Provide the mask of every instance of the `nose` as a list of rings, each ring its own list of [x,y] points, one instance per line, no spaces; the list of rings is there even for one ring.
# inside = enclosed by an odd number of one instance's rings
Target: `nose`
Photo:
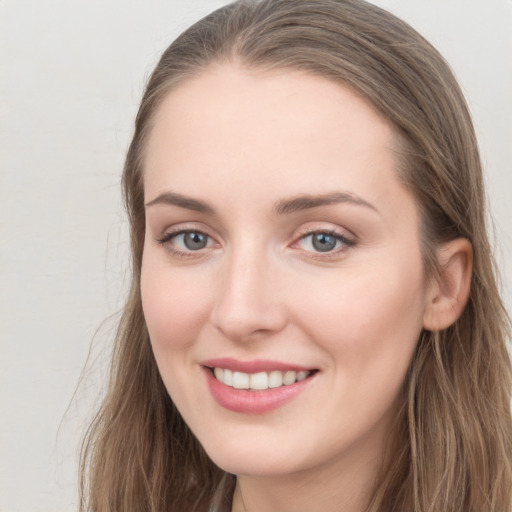
[[[283,329],[287,322],[286,309],[279,299],[278,278],[275,267],[261,255],[242,253],[232,256],[230,260],[225,262],[220,275],[218,293],[215,294],[215,303],[212,309],[211,320],[213,326],[225,336],[234,341],[248,341],[261,338],[278,332]]]

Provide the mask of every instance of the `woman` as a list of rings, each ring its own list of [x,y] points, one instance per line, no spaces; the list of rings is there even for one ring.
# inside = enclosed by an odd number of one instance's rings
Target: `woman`
[[[494,268],[485,228],[485,204],[480,162],[473,128],[462,94],[446,63],[432,47],[410,27],[383,10],[358,0],[236,2],[211,14],[186,31],[166,50],[148,83],[125,164],[124,193],[131,226],[133,277],[130,295],[118,333],[109,392],[89,432],[83,459],[83,509],[102,510],[363,511],[512,511],[510,364],[505,345],[508,321],[497,290]]]

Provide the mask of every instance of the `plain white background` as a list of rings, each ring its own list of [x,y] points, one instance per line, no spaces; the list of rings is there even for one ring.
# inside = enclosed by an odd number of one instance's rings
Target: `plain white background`
[[[124,154],[131,135],[134,116],[147,77],[163,49],[181,31],[200,16],[226,2],[219,0],[105,0],[4,0],[0,2],[0,462],[0,512],[49,512],[77,510],[77,457],[79,443],[103,386],[116,317],[111,317],[122,305],[128,270],[126,226],[120,202],[119,182]],[[509,310],[512,303],[512,96],[512,2],[508,0],[375,0],[408,21],[436,45],[452,65],[466,93],[473,113],[485,164],[491,208],[495,220],[498,257],[504,276],[504,291]],[[77,394],[73,395],[90,348],[89,365]]]

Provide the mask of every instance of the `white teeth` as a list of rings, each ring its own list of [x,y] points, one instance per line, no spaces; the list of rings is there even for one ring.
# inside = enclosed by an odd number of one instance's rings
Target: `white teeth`
[[[266,390],[269,386],[269,375],[265,372],[259,372],[261,373],[251,374],[250,377],[250,389],[257,390]]]
[[[223,379],[222,382],[227,385],[229,386],[233,386],[233,373],[232,371],[228,369],[224,369]]]
[[[269,386],[267,387],[274,388],[279,387],[283,385],[283,376],[282,372],[276,371],[271,371],[269,375]]]
[[[289,385],[302,381],[310,375],[311,371],[304,370],[298,372],[292,371],[280,372],[282,371],[261,372],[250,374],[242,372],[233,371],[216,367],[213,371],[216,379],[226,385],[238,389],[263,390]]]
[[[217,380],[224,382],[224,370],[221,368],[216,367],[215,369],[214,367],[214,374]]]
[[[295,382],[296,378],[296,374],[297,375],[295,371],[287,371],[283,376],[283,384],[288,385],[289,385]]]
[[[250,379],[250,378],[249,374],[235,371],[234,373],[233,371],[232,382],[232,386],[236,389],[249,389]]]
[[[233,382],[233,372],[228,369],[224,369],[217,367],[214,370],[214,374],[217,380],[229,386],[234,387],[238,389],[248,389],[249,385],[245,386],[245,379],[243,378],[237,377],[237,382],[236,386]]]
[[[299,371],[297,374],[297,381],[299,382],[305,379],[309,374],[309,372],[307,371]]]

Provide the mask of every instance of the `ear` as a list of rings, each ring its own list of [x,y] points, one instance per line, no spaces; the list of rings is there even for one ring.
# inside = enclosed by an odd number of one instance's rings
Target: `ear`
[[[469,241],[463,238],[458,238],[441,245],[437,250],[437,256],[439,268],[439,276],[431,282],[427,296],[427,302],[423,319],[423,328],[430,331],[438,331],[446,328],[453,324],[460,316],[467,302],[469,296],[472,272],[473,256],[472,246]]]

